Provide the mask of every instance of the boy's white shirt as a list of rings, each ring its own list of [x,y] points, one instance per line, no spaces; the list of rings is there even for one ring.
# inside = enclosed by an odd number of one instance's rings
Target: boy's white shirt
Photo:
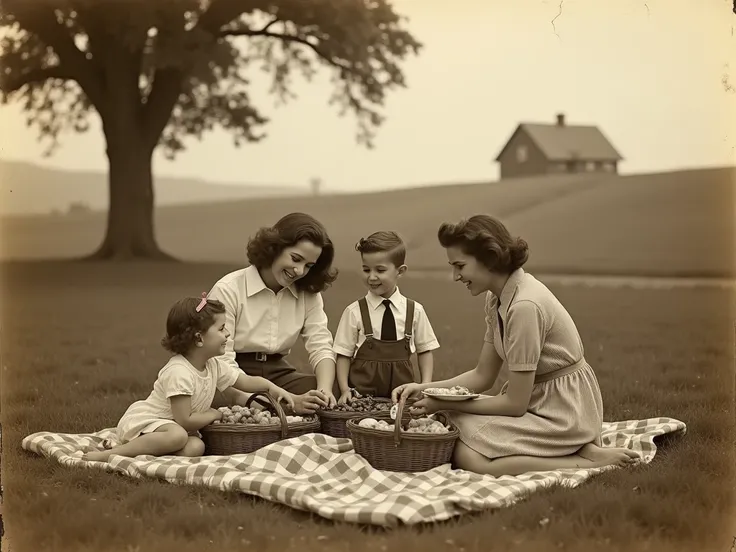
[[[222,302],[226,307],[225,323],[230,335],[226,343],[226,352],[221,358],[237,368],[235,352],[256,352],[288,354],[301,334],[309,359],[309,363],[314,369],[320,361],[327,358],[334,359],[332,334],[329,330],[322,295],[299,291],[292,285],[275,293],[265,285],[255,266],[234,271],[221,278],[213,287],[208,297]]]
[[[337,354],[352,358],[365,340],[365,334],[358,300],[345,307],[335,335],[333,350]],[[441,347],[434,333],[423,306],[415,300],[415,307],[413,325],[413,331],[410,343],[411,352],[421,353],[437,349]],[[374,338],[381,339],[381,328],[385,309],[382,303],[384,298],[369,292],[365,297],[367,302]],[[397,288],[389,298],[397,327],[396,334],[398,338],[403,337],[406,317],[407,300]]]

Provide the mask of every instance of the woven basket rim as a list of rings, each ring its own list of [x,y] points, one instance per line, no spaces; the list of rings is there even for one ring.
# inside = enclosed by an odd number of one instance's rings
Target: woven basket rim
[[[368,414],[383,414],[390,415],[390,408],[385,410],[357,411],[350,412],[342,411],[327,411],[321,410],[317,411],[317,415],[320,417],[338,419],[349,419],[355,417],[365,416]]]
[[[263,433],[273,431],[281,433],[281,424],[245,424],[221,423],[219,424],[212,424],[204,427],[199,431],[226,433],[233,433],[237,432],[246,433]],[[302,429],[314,426],[319,427],[320,423],[318,419],[310,421],[292,422],[287,424],[287,431]]]
[[[455,424],[448,420],[445,425],[450,425],[449,431],[445,433],[436,433],[408,432],[402,429],[400,434],[402,442],[406,440],[410,441],[425,442],[437,442],[457,438],[460,434],[459,430]],[[347,421],[347,427],[349,431],[373,437],[381,438],[394,441],[394,431],[389,431],[363,427],[358,425],[355,420],[352,419]],[[368,418],[368,415],[363,418]]]

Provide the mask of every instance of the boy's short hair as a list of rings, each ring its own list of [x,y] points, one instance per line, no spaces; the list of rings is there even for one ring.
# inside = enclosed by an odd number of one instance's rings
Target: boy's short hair
[[[362,253],[360,254],[382,252],[389,253],[389,257],[392,262],[397,268],[405,263],[406,253],[406,245],[400,236],[395,231],[379,231],[373,233],[366,238],[361,238],[355,247],[356,251]]]

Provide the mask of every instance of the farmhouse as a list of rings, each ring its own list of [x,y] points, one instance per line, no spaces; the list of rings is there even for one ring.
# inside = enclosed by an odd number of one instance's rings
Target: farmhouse
[[[496,158],[500,165],[500,174],[502,179],[524,176],[567,173],[601,173],[618,174],[618,161],[623,159],[597,126],[567,125],[564,114],[557,114],[557,124],[520,123]]]

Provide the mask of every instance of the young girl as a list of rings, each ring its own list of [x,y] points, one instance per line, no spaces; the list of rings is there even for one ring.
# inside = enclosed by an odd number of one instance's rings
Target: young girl
[[[427,414],[447,409],[460,430],[460,438],[454,450],[454,465],[461,469],[496,476],[569,468],[594,468],[610,464],[627,465],[638,459],[636,452],[623,448],[602,448],[600,439],[603,417],[602,398],[595,373],[584,357],[583,345],[573,319],[549,289],[522,268],[528,257],[528,247],[523,239],[512,237],[502,222],[486,215],[477,215],[454,224],[443,223],[438,232],[439,243],[445,248],[455,280],[465,285],[472,296],[485,296],[485,341],[475,368],[450,379],[430,384],[410,384],[399,387],[393,393],[393,400],[417,395],[425,388],[461,386],[480,392],[492,387],[505,360],[509,371],[508,381],[497,396],[461,402],[446,402],[431,398],[421,398],[412,409],[417,413]]]
[[[222,418],[222,413],[211,407],[216,388],[222,391],[231,386],[246,392],[267,392],[275,399],[294,407],[294,396],[263,378],[249,376],[216,357],[224,353],[226,341],[229,335],[225,325],[225,308],[219,301],[208,299],[204,293],[202,299],[186,298],[177,302],[169,312],[166,325],[167,332],[161,344],[174,355],[160,371],[149,398],[132,403],[117,425],[118,436],[122,444],[108,450],[91,452],[84,455],[83,459],[93,461],[107,461],[111,455],[134,457],[140,455],[173,455],[193,457],[203,455],[205,447],[198,430]]]
[[[413,366],[410,360],[411,354],[416,352],[422,383],[432,382],[433,350],[439,348],[439,344],[422,305],[401,295],[397,286],[398,279],[408,270],[405,264],[406,246],[396,232],[381,231],[360,240],[355,246],[362,259],[362,273],[368,292],[366,296],[352,303],[345,309],[335,334],[336,374],[340,391],[339,404],[349,402],[355,393],[359,395],[369,394],[376,397],[390,397],[393,389],[400,385],[415,381]]]

